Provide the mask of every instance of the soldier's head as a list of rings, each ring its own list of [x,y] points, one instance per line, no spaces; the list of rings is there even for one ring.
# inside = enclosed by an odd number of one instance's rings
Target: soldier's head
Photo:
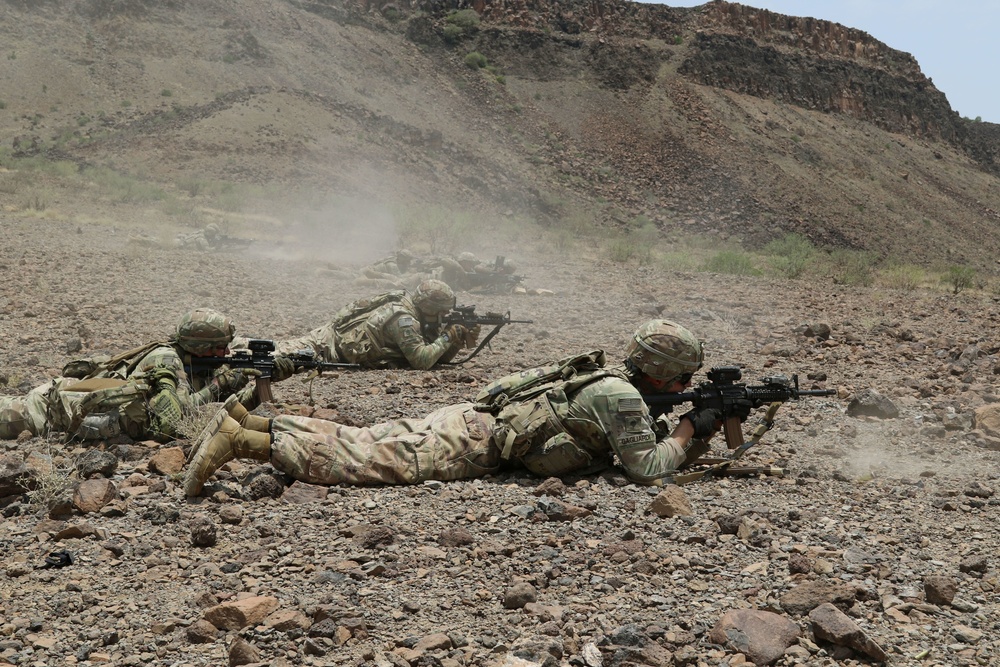
[[[456,260],[462,267],[466,271],[472,271],[479,263],[478,259],[472,252],[462,252],[457,256]]]
[[[413,261],[415,257],[412,252],[404,248],[395,252],[394,258],[397,266],[402,270],[406,270]]]
[[[679,324],[668,320],[654,319],[643,324],[634,334],[626,349],[625,365],[643,390],[672,392],[681,391],[690,384],[693,374],[701,367],[703,360],[702,346],[694,334]]]
[[[204,231],[205,237],[209,239],[214,239],[220,235],[220,231],[219,226],[215,223],[210,223],[204,227]]]
[[[442,281],[434,279],[430,279],[422,282],[417,288],[412,299],[414,305],[422,316],[433,320],[453,309],[456,303],[456,298],[452,289]]]
[[[232,342],[235,332],[235,326],[229,318],[216,311],[206,308],[199,308],[184,314],[178,323],[175,338],[176,343],[184,350],[196,356],[224,355],[227,347]]]

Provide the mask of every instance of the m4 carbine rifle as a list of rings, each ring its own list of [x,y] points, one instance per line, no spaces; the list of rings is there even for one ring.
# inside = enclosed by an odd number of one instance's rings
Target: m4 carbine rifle
[[[804,390],[799,388],[797,375],[792,375],[791,379],[783,375],[764,377],[759,385],[749,385],[738,381],[742,379],[742,370],[737,366],[714,367],[707,373],[708,381],[687,392],[668,394],[651,394],[642,396],[654,419],[671,411],[674,406],[690,402],[696,409],[715,408],[721,416],[727,447],[733,451],[745,446],[741,425],[748,417],[751,410],[766,405],[772,406],[775,412],[782,403],[805,396],[833,396],[837,391],[830,389]],[[773,412],[770,412],[765,431],[773,425]]]
[[[498,334],[502,327],[508,324],[531,324],[534,320],[517,320],[511,319],[510,311],[504,313],[490,312],[480,315],[475,314],[476,305],[457,305],[450,311],[442,316],[439,326],[443,329],[454,324],[460,325],[467,329],[471,329],[477,326],[490,326],[494,328],[488,333],[471,353],[461,360],[447,362],[447,365],[459,365],[468,361],[474,357]],[[432,337],[436,337],[437,331],[431,331]]]
[[[226,356],[191,357],[188,370],[192,377],[210,375],[223,366],[235,369],[252,369],[260,372],[255,381],[257,396],[261,402],[273,402],[273,395],[271,391],[271,379],[273,375],[275,363],[275,341],[268,339],[249,339],[247,349],[237,350]],[[319,372],[337,370],[356,370],[361,368],[358,364],[326,362],[317,360],[312,350],[303,350],[297,352],[281,356],[290,360],[294,365],[296,370],[303,369],[311,369]]]

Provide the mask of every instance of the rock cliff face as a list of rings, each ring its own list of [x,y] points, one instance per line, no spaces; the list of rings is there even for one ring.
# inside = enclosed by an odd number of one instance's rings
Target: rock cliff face
[[[603,0],[451,0],[436,3],[413,0],[412,8],[442,10],[472,7],[484,18],[485,28],[516,28],[521,35],[503,37],[515,50],[547,56],[532,58],[532,67],[562,59],[550,53],[556,47],[578,48],[583,44],[566,36],[593,34],[599,45],[607,51],[627,52],[625,62],[615,62],[618,72],[604,77],[609,87],[625,88],[651,80],[661,60],[662,52],[641,53],[642,45],[621,42],[654,40],[669,44],[694,37],[677,72],[698,83],[829,113],[845,114],[874,124],[887,131],[948,141],[959,147],[990,171],[1000,171],[1000,127],[975,125],[952,110],[946,98],[922,72],[912,55],[893,49],[863,31],[815,18],[787,16],[745,5],[716,0],[696,9]],[[591,45],[591,61],[602,56]]]

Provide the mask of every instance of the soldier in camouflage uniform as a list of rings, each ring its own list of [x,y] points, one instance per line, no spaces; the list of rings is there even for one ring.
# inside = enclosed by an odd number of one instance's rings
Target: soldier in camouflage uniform
[[[276,354],[284,355],[311,350],[317,360],[336,363],[356,363],[366,368],[407,368],[426,370],[438,363],[450,361],[463,347],[474,345],[479,333],[478,327],[471,330],[459,325],[452,325],[437,333],[434,324],[455,306],[455,295],[447,285],[438,280],[427,280],[420,284],[411,298],[405,291],[390,292],[350,303],[339,311],[331,322],[299,338],[276,342]],[[245,348],[248,338],[234,341],[234,348]]]
[[[26,429],[33,435],[42,435],[52,432],[69,432],[82,439],[108,438],[124,433],[134,438],[170,439],[177,435],[176,429],[185,411],[197,406],[224,399],[246,386],[252,373],[224,368],[214,376],[193,386],[185,370],[191,356],[224,356],[236,330],[230,319],[210,309],[199,309],[185,314],[178,324],[175,336],[169,340],[151,343],[106,360],[73,362],[64,369],[64,375],[34,389],[23,397],[0,397],[0,438],[13,439]]]
[[[177,235],[175,242],[178,248],[196,250],[205,252],[220,249],[221,232],[217,224],[210,223],[202,229],[192,232]]]
[[[718,410],[694,410],[684,415],[670,433],[663,423],[652,419],[640,393],[682,393],[704,360],[700,342],[686,329],[668,320],[652,320],[636,330],[621,366],[605,368],[603,351],[570,357],[552,365],[523,371],[491,383],[477,397],[477,402],[446,406],[421,419],[403,419],[361,429],[306,417],[280,416],[271,420],[249,414],[238,405],[221,414],[197,442],[185,479],[186,494],[196,496],[215,469],[236,457],[268,461],[279,470],[307,483],[373,485],[471,478],[493,473],[506,464],[518,464],[541,476],[557,476],[602,468],[616,456],[627,477],[639,484],[658,485],[670,480],[674,471],[700,457],[721,425]]]

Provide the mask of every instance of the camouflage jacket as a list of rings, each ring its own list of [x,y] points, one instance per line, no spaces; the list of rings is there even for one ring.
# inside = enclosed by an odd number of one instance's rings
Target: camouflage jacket
[[[444,333],[428,341],[422,333],[419,315],[411,300],[401,292],[380,295],[349,304],[340,310],[332,321],[302,337],[281,341],[276,344],[277,353],[284,354],[311,349],[322,361],[357,363],[367,368],[410,368],[427,371],[437,363],[450,361],[460,349],[461,341],[450,341]],[[384,300],[383,304],[368,311],[360,304],[374,302]]]
[[[639,484],[658,484],[671,475],[685,460],[685,451],[679,443],[662,432],[652,418],[639,392],[620,368],[598,370],[590,374],[579,374],[569,381],[557,382],[543,393],[524,400],[514,399],[498,413],[495,442],[509,457],[520,461],[525,467],[539,475],[554,476],[605,466],[616,456],[628,478]]]

